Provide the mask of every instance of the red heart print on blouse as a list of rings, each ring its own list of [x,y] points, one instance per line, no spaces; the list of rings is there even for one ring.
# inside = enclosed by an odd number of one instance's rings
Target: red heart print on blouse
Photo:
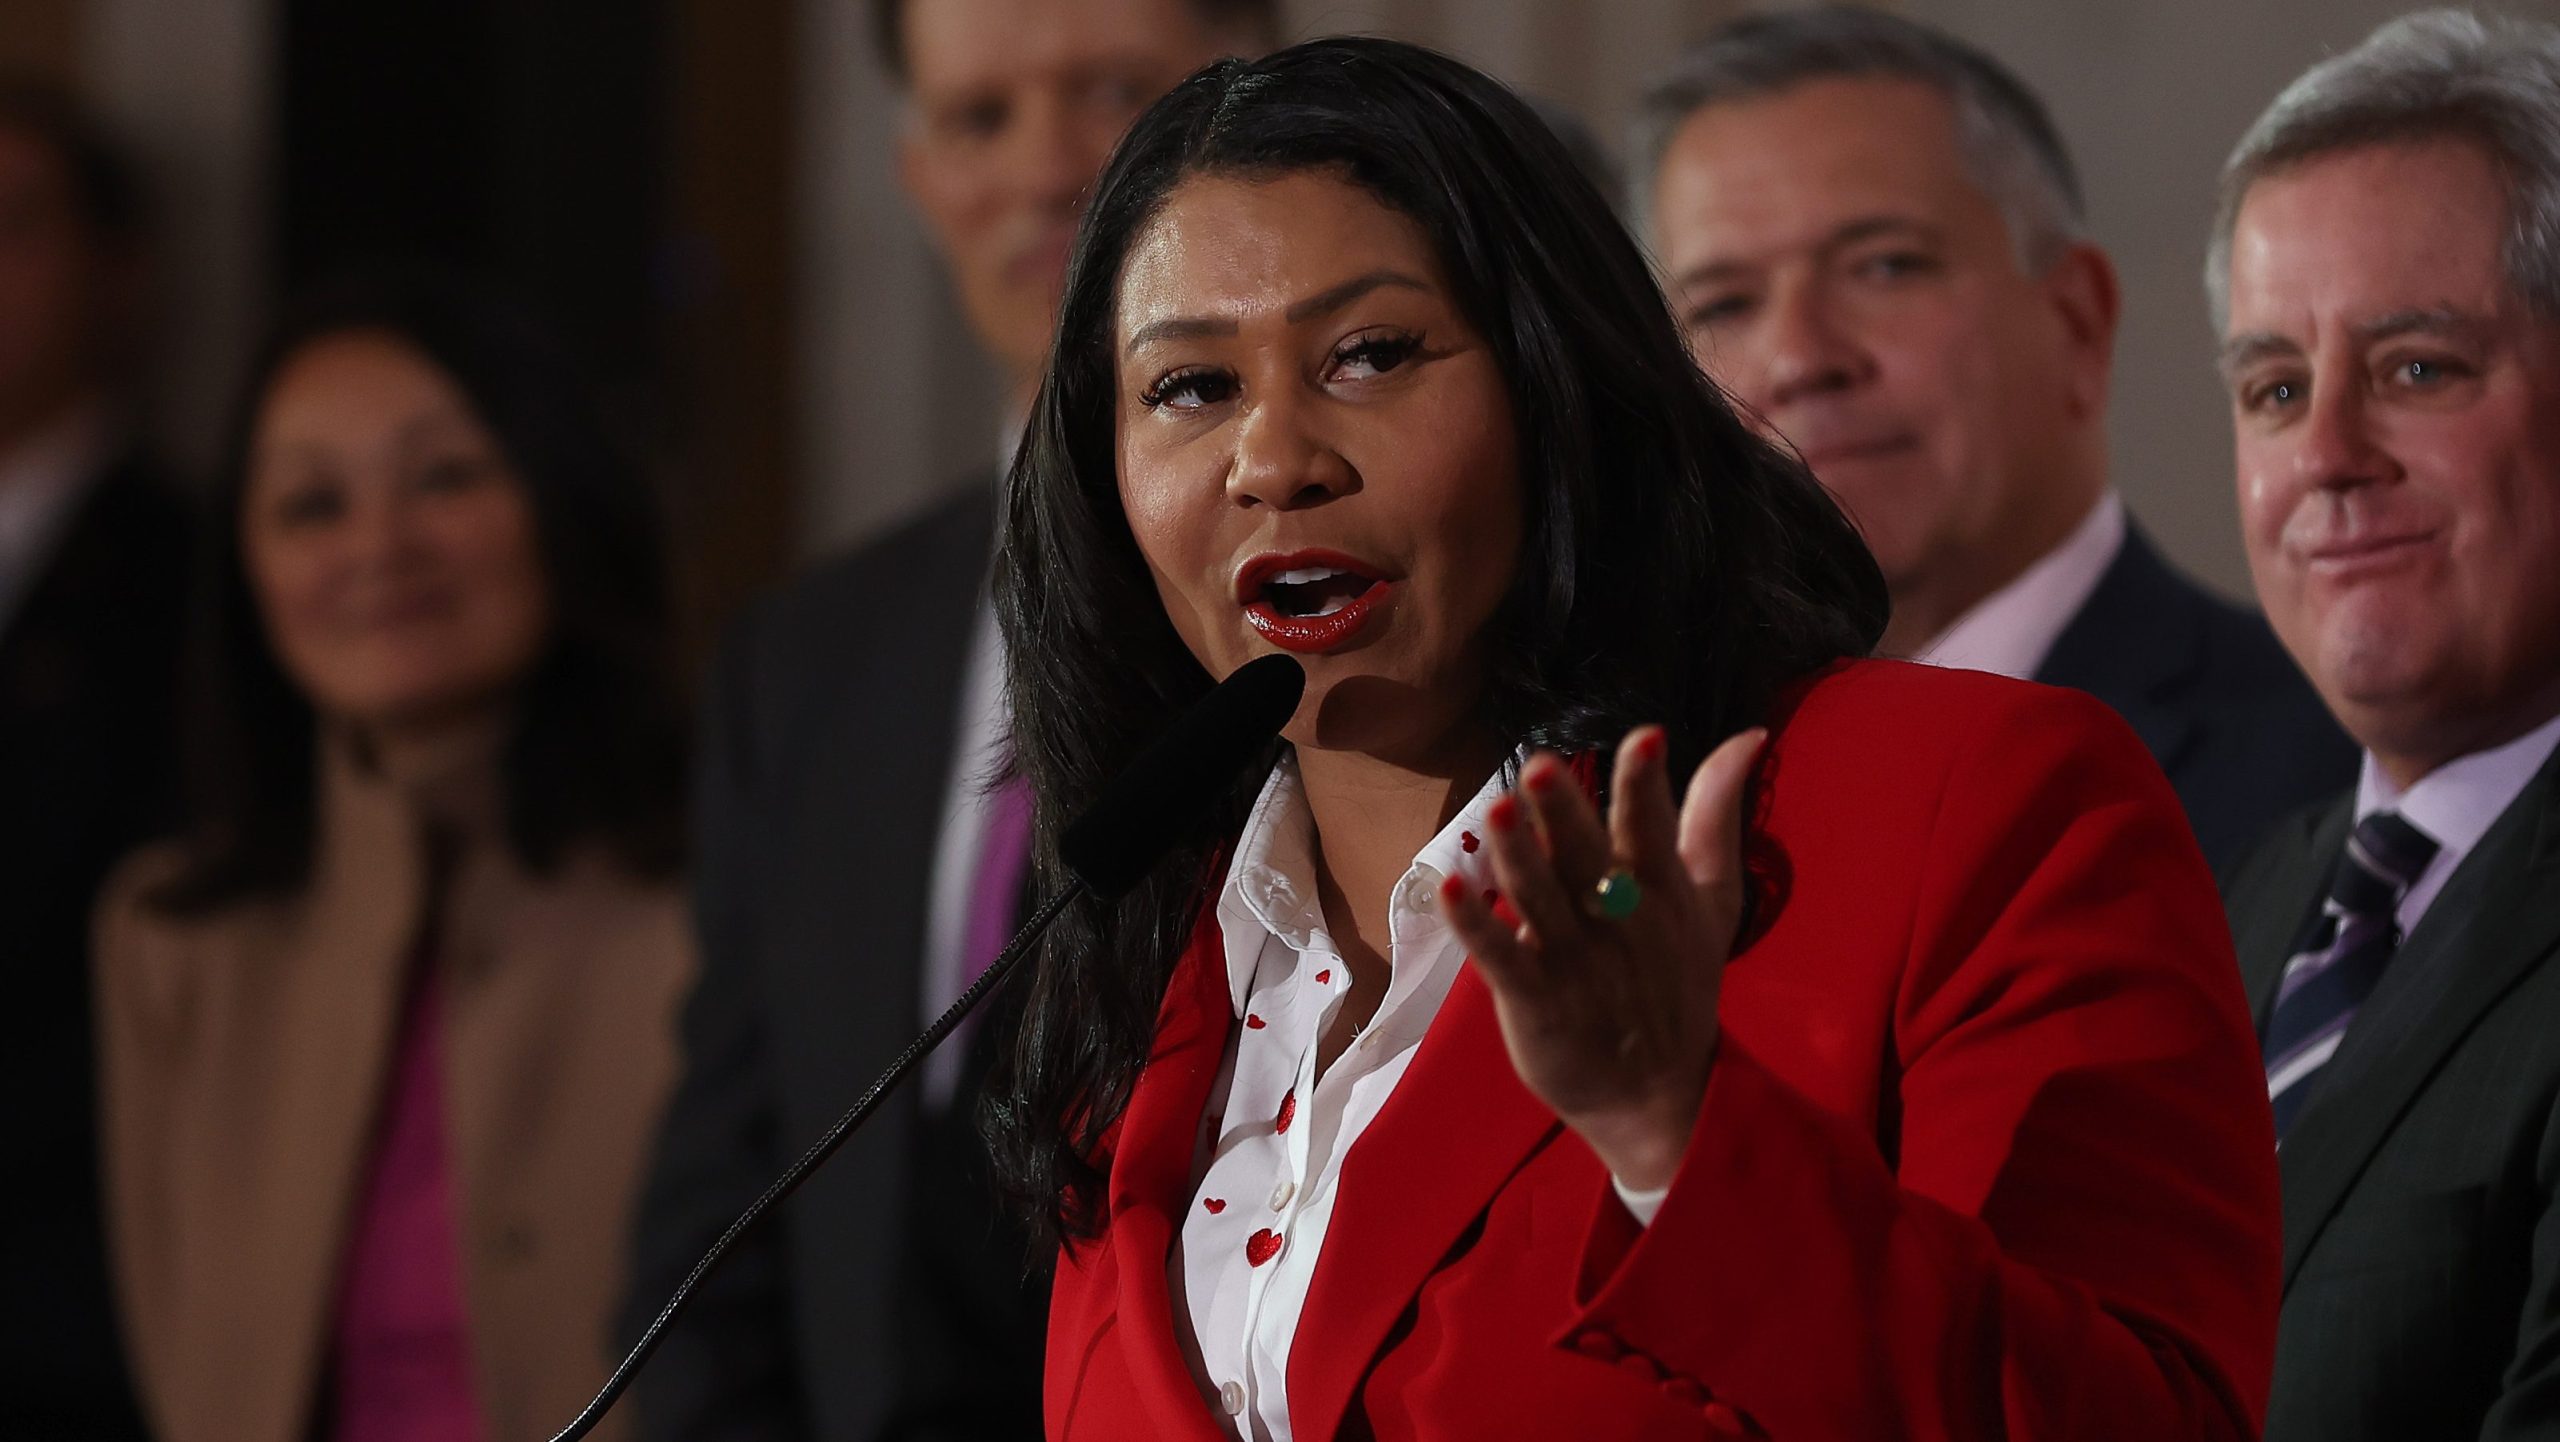
[[[1228,1203],[1223,1199],[1209,1198],[1203,1200],[1203,1206],[1209,1214],[1214,1215],[1221,1214],[1225,1209]]]
[[[1332,973],[1330,968],[1318,971],[1314,979],[1318,985],[1329,984]]]
[[[1481,844],[1480,839],[1471,831],[1461,831],[1461,845],[1463,853],[1472,854],[1477,852]]]
[[[1249,1013],[1245,1021],[1246,1029],[1264,1029],[1267,1023],[1256,1014]]]
[[[1275,1135],[1286,1133],[1294,1120],[1295,1104],[1294,1088],[1285,1097],[1280,1106],[1274,1124]]]
[[[1267,1262],[1282,1246],[1282,1236],[1266,1228],[1259,1229],[1248,1238],[1245,1244],[1245,1250],[1250,1266],[1257,1267]]]

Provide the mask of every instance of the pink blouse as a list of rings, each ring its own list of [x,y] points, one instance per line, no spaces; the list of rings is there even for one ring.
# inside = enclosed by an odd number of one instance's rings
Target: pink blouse
[[[440,997],[430,977],[414,987],[383,1105],[368,1175],[349,1238],[334,1332],[332,1391],[335,1413],[326,1435],[336,1442],[479,1442],[482,1428],[472,1386],[468,1327],[443,1114]]]

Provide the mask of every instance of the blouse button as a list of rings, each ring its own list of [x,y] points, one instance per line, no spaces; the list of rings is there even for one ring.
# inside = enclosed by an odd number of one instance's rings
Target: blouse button
[[[1224,1384],[1219,1391],[1219,1401],[1224,1411],[1231,1416],[1241,1415],[1244,1405],[1244,1391],[1239,1383],[1231,1381]]]
[[[1293,1181],[1284,1178],[1275,1187],[1270,1198],[1270,1208],[1275,1211],[1283,1210],[1295,1196],[1295,1186]]]

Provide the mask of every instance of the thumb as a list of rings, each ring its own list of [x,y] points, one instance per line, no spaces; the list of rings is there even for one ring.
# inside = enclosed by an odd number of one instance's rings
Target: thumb
[[[1686,870],[1700,891],[1712,894],[1729,891],[1740,884],[1743,795],[1750,770],[1767,739],[1767,728],[1752,728],[1726,739],[1700,764],[1687,789],[1679,821],[1678,850]]]

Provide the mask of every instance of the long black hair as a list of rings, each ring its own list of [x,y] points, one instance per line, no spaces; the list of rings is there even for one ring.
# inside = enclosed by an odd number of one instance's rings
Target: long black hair
[[[1882,576],[1850,524],[1802,466],[1752,435],[1692,362],[1643,255],[1552,132],[1506,87],[1454,60],[1405,43],[1349,38],[1308,42],[1257,61],[1223,61],[1191,77],[1138,120],[1101,176],[1074,247],[1049,364],[1012,471],[995,582],[1009,668],[1015,764],[1034,788],[1038,863],[1054,875],[1056,833],[1172,714],[1212,684],[1168,620],[1120,505],[1113,438],[1116,294],[1125,255],[1177,186],[1191,176],[1338,175],[1414,221],[1431,237],[1460,307],[1494,352],[1509,389],[1526,507],[1518,572],[1493,621],[1492,669],[1479,712],[1502,737],[1575,752],[1605,749],[1644,721],[1669,724],[1675,765],[1692,766],[1716,740],[1761,718],[1779,687],[1833,660],[1870,651],[1888,614]],[[1147,1058],[1163,990],[1211,887],[1219,838],[1180,851],[1118,904],[1079,903],[1062,914],[1039,960],[1015,1053],[990,1094],[985,1120],[999,1173],[1045,1239],[1090,1237],[1102,1221],[1103,1139]],[[1218,838],[1233,837],[1262,776],[1228,797]]]
[[[513,730],[502,757],[506,837],[519,858],[538,873],[555,868],[574,844],[601,843],[633,875],[663,878],[682,864],[686,716],[674,677],[677,653],[665,526],[655,488],[603,420],[579,369],[531,316],[452,274],[404,267],[335,277],[294,303],[253,360],[211,493],[185,679],[184,727],[189,805],[184,867],[157,896],[165,909],[195,915],[254,897],[289,893],[307,881],[314,844],[316,715],[270,648],[245,568],[240,525],[259,407],[283,367],[313,341],[354,332],[385,333],[415,348],[454,382],[498,442],[530,498],[551,625],[543,650],[515,694]]]

